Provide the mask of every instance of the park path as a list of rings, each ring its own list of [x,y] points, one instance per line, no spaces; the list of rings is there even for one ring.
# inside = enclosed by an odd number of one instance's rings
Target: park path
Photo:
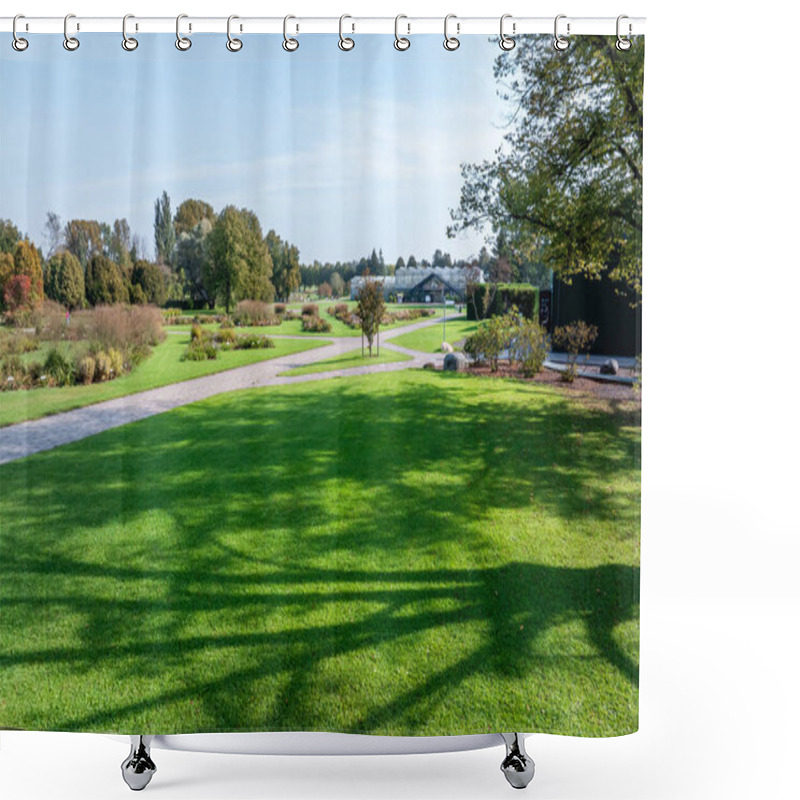
[[[381,347],[411,355],[411,360],[292,376],[278,376],[282,372],[322,361],[361,348],[361,337],[320,337],[332,343],[315,349],[248,365],[114,399],[45,417],[0,428],[0,465],[85,438],[89,436],[223,393],[244,389],[300,383],[331,378],[401,370],[421,366],[425,363],[443,359],[443,354],[424,353],[392,344],[391,338],[443,322],[440,316],[381,333]],[[276,336],[275,338],[309,338]]]

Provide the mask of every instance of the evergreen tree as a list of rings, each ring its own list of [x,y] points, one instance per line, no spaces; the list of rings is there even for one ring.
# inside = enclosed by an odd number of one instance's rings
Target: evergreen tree
[[[171,211],[169,194],[164,190],[161,197],[155,201],[155,210],[154,233],[156,256],[156,261],[172,266],[174,263],[174,253],[176,241],[175,230]]]

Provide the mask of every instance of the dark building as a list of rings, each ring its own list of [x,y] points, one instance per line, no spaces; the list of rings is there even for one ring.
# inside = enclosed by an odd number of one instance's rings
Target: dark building
[[[618,292],[623,286],[605,277],[595,280],[576,274],[569,285],[555,277],[553,282],[552,305],[552,326],[558,326],[581,320],[598,327],[598,337],[591,351],[595,354],[629,356],[638,356],[642,350],[641,301],[633,309],[631,305],[633,294],[629,293],[620,296]]]

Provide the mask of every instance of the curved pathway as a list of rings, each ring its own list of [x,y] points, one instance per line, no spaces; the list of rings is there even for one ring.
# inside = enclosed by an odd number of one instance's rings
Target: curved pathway
[[[361,348],[361,337],[319,337],[332,343],[322,347],[244,366],[114,399],[35,420],[0,428],[0,465],[35,453],[51,449],[117,427],[219,394],[244,389],[321,380],[335,377],[394,371],[422,366],[426,362],[443,360],[444,354],[423,353],[390,343],[392,338],[409,332],[442,323],[440,316],[381,333],[381,346],[412,356],[411,360],[292,376],[278,376],[282,372],[328,359]],[[276,336],[275,338],[309,338]],[[447,321],[454,320],[460,317],[448,317]]]

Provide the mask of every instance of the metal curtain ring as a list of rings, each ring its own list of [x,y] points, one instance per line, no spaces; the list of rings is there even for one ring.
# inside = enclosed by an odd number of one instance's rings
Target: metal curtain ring
[[[284,18],[283,31],[284,40],[282,44],[283,48],[288,52],[295,52],[299,47],[299,41],[295,38],[288,37],[287,29],[288,21],[291,19],[297,19],[292,15],[288,15]]]
[[[67,51],[76,51],[80,45],[79,40],[75,37],[68,36],[68,23],[69,19],[76,18],[76,14],[66,14],[64,21],[64,39],[63,46]]]
[[[339,40],[338,45],[341,50],[345,51],[349,51],[353,49],[355,45],[354,39],[348,37],[344,37],[343,32],[343,23],[345,19],[352,19],[351,15],[345,14],[340,17],[339,24]]]
[[[450,37],[448,34],[448,23],[450,19],[456,19],[456,14],[449,14],[445,17],[444,24],[444,39],[443,46],[449,51],[456,51],[460,45],[460,41],[456,36]],[[460,30],[460,23],[457,23],[457,29],[456,27],[457,34]]]
[[[123,17],[122,26],[122,41],[121,45],[126,51],[131,52],[137,49],[138,45],[138,39],[127,36],[127,21],[134,18],[133,14],[128,14]]]
[[[621,36],[621,21],[624,19],[630,19],[625,15],[621,15],[617,18],[616,33],[617,37],[616,46],[617,50],[623,52],[627,51],[631,48],[632,43],[629,37],[631,35],[632,25],[628,22],[628,37]]]
[[[232,15],[228,17],[227,26],[227,39],[226,46],[229,51],[233,52],[237,52],[242,49],[243,45],[242,40],[231,36],[231,21],[240,18],[236,15]]]
[[[500,20],[500,40],[499,45],[502,50],[507,51],[514,49],[516,43],[514,39],[505,35],[504,30],[504,20],[512,18],[512,14],[503,14]],[[515,32],[515,22],[512,25],[512,31]]]
[[[179,14],[176,19],[176,40],[175,47],[181,51],[186,51],[191,48],[192,42],[190,38],[183,36],[180,31],[180,23],[182,19],[188,18],[188,14]]]
[[[14,16],[12,24],[12,36],[13,34],[12,46],[17,52],[21,52],[27,49],[29,43],[27,39],[19,37],[17,33],[17,23],[19,19],[25,19],[24,15],[19,14]]]
[[[560,35],[558,29],[559,20],[567,18],[563,13],[556,16],[554,24],[554,35],[553,46],[557,51],[562,52],[568,49],[570,45],[569,40],[561,36]],[[570,35],[570,24],[568,21],[567,26],[567,35]]]
[[[411,45],[410,39],[404,37],[400,37],[399,32],[399,19],[407,19],[407,15],[398,15],[395,19],[395,38],[394,47],[399,51],[403,51],[408,50]],[[410,33],[410,24],[407,22],[407,32]]]

